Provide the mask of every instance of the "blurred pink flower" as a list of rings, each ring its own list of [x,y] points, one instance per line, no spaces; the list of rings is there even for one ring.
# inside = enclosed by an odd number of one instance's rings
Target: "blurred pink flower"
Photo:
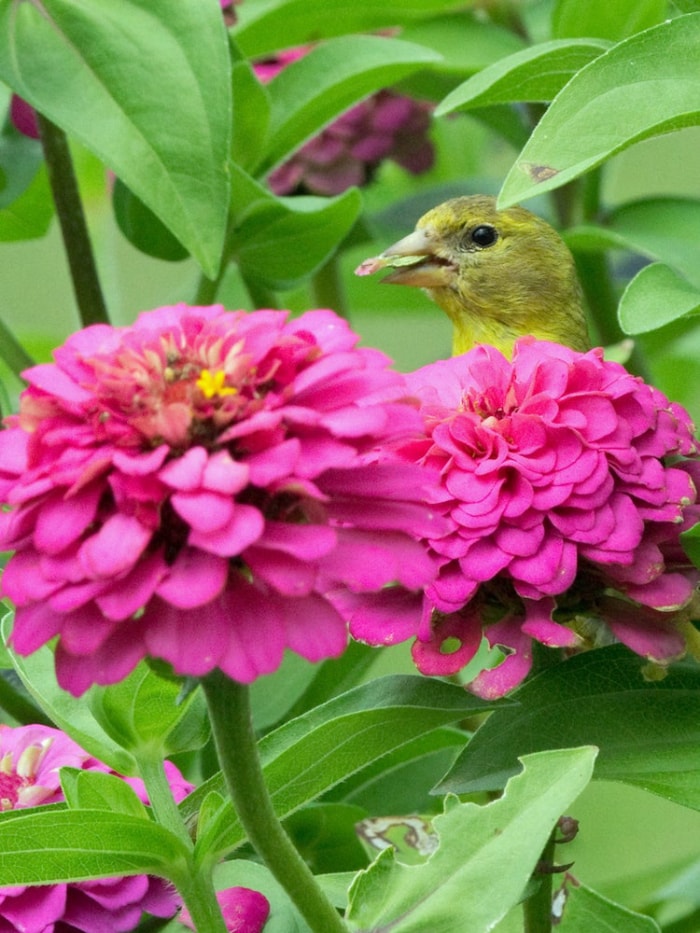
[[[499,696],[516,686],[531,668],[531,638],[548,646],[572,649],[613,635],[638,653],[661,662],[683,654],[685,643],[677,623],[700,578],[681,550],[679,533],[700,519],[695,487],[700,480],[699,449],[687,411],[616,363],[603,360],[601,349],[583,353],[529,337],[518,340],[512,363],[491,346],[480,346],[462,356],[429,365],[406,377],[409,387],[421,400],[429,437],[403,447],[404,456],[440,471],[441,481],[431,497],[434,507],[451,522],[451,533],[429,540],[442,565],[437,579],[427,588],[423,619],[412,653],[424,674],[454,675],[472,659],[480,644],[483,630],[490,644],[503,647],[507,656],[497,668],[480,673],[470,688],[484,697]],[[350,631],[368,641],[381,641],[381,616],[357,612]]]
[[[228,933],[261,933],[268,919],[270,908],[267,898],[258,891],[242,887],[232,887],[217,893],[217,898]],[[191,929],[195,930],[188,910],[184,907],[177,919]]]
[[[274,194],[307,193],[322,195],[336,195],[350,187],[368,184],[382,160],[391,159],[413,174],[420,174],[428,170],[434,162],[434,148],[428,137],[432,105],[388,90],[381,90],[348,110],[304,145],[288,160],[273,171],[267,179]],[[253,69],[264,84],[273,79],[288,65],[302,57],[309,51],[308,46],[281,52],[273,58],[256,64]]]
[[[0,932],[21,931],[25,933],[103,933],[108,930],[112,933],[135,930],[144,912],[167,918],[174,914],[180,902],[176,892],[162,879],[140,875],[52,885],[0,887]],[[85,752],[71,739],[58,730],[37,724],[14,728],[0,724],[0,811],[60,802],[64,800],[59,781],[59,769],[65,767],[114,773],[105,765]],[[166,763],[166,772],[176,800],[180,800],[193,789],[170,761]],[[149,802],[141,779],[126,779],[144,803]]]
[[[311,311],[294,320],[279,311],[227,312],[220,306],[202,308],[177,305],[142,314],[130,328],[95,325],[73,335],[55,354],[55,363],[36,366],[24,373],[30,386],[22,393],[19,413],[0,434],[0,500],[14,507],[0,515],[0,548],[16,550],[2,578],[2,591],[17,607],[11,644],[26,655],[57,635],[56,666],[60,685],[77,695],[93,684],[120,681],[146,654],[166,660],[179,675],[201,676],[216,668],[244,683],[278,668],[286,647],[312,661],[342,654],[346,644],[346,623],[332,600],[336,589],[350,588],[362,605],[380,599],[385,585],[396,581],[399,591],[419,591],[434,576],[434,563],[420,539],[432,536],[439,521],[423,502],[427,471],[402,461],[373,462],[372,450],[420,432],[423,422],[414,405],[405,404],[403,377],[387,368],[388,359],[376,350],[359,348],[346,323],[331,311]]]

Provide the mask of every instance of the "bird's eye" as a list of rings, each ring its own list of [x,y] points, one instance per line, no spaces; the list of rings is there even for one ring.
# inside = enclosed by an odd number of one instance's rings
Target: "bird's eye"
[[[493,226],[486,224],[482,224],[471,230],[467,237],[468,243],[479,248],[485,248],[493,245],[496,241],[498,236],[497,231]]]

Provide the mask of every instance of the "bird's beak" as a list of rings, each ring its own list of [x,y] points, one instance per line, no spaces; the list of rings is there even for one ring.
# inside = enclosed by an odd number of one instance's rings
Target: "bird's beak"
[[[382,269],[389,268],[394,269],[381,283],[408,285],[416,287],[433,288],[450,284],[454,277],[454,265],[437,254],[437,242],[426,229],[418,229],[388,248],[376,258],[365,260],[355,272],[359,275],[365,275]]]

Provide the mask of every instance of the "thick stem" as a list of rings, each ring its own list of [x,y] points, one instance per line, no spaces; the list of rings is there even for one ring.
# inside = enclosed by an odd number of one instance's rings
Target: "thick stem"
[[[98,323],[110,323],[101,288],[66,135],[63,131],[44,116],[37,112],[37,119],[53,197],[60,225],[79,312],[83,326]]]
[[[553,831],[543,851],[540,863],[543,869],[539,874],[541,883],[532,895],[523,902],[524,933],[551,933],[552,927],[552,894],[553,890],[552,873],[548,869],[553,863],[555,844]]]
[[[231,680],[217,670],[202,680],[219,757],[235,809],[252,845],[288,894],[315,933],[347,933],[347,929],[333,906],[324,895],[311,872],[290,840],[276,815],[263,775],[252,725],[248,687]]]

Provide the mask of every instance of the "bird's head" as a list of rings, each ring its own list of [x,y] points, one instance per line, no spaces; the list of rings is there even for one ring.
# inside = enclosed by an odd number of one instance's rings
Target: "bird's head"
[[[450,200],[436,207],[420,218],[413,233],[395,243],[376,258],[367,260],[356,271],[364,275],[387,267],[393,270],[383,282],[421,287],[448,314],[454,325],[454,353],[462,353],[478,343],[491,343],[510,355],[514,340],[525,334],[560,342],[579,350],[586,350],[590,345],[586,328],[580,289],[571,253],[555,230],[542,219],[520,207],[498,210],[494,197],[468,196]]]

